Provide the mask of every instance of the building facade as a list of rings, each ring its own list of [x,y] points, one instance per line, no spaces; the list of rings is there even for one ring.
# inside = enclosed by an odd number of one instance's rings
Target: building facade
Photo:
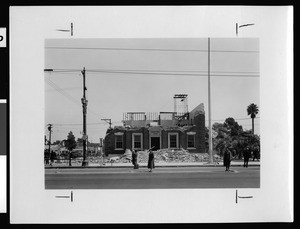
[[[124,126],[118,126],[108,129],[104,140],[104,150],[105,154],[123,154],[126,149],[134,149],[138,151],[148,149],[154,147],[154,150],[165,149],[185,149],[192,153],[205,153],[205,116],[203,104],[199,104],[195,109],[190,112],[183,113],[171,112],[148,113],[142,112],[131,112],[123,114],[123,120]]]

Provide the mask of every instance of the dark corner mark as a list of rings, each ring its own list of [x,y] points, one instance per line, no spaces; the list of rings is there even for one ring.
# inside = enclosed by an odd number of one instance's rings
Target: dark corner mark
[[[238,196],[238,191],[236,188],[236,192],[235,199],[236,203],[238,203],[238,198],[248,199],[249,198],[253,198],[253,196]]]
[[[66,195],[59,195],[54,197],[57,198],[64,198],[69,199],[69,197],[72,203],[74,198],[73,197],[73,191],[71,191],[71,195],[70,196]]]

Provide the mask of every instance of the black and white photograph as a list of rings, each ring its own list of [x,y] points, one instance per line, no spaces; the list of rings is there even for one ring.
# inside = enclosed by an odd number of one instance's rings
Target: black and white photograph
[[[293,7],[287,6],[268,7],[258,6],[30,6],[10,7],[10,102],[9,211],[11,224],[30,223],[81,223],[234,223],[257,222],[293,222],[293,106],[292,100],[293,70]]]
[[[255,38],[235,38],[201,38],[105,39],[50,39],[45,41],[45,188],[56,189],[175,188],[260,188],[260,167],[259,76],[259,40]]]

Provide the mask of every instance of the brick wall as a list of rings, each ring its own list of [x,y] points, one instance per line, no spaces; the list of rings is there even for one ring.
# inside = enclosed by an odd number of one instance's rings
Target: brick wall
[[[195,126],[190,130],[196,132],[196,140],[195,144],[196,148],[196,151],[201,153],[205,153],[205,116],[204,114],[200,114],[196,116],[195,116],[193,121]]]
[[[133,130],[123,130],[115,129],[111,131],[107,135],[104,140],[105,148],[105,152],[108,154],[123,154],[126,149],[132,149],[132,133],[143,133],[143,149],[149,149],[149,132],[147,128],[143,127],[142,128]],[[168,133],[178,133],[179,138],[179,142],[178,146],[181,148],[187,149],[187,132],[191,131],[196,132],[195,137],[195,149],[189,149],[189,152],[196,152],[205,153],[205,114],[200,114],[194,117],[193,122],[194,126],[183,132],[179,130],[161,130],[161,149],[168,148]],[[124,150],[115,150],[115,132],[124,132],[123,138],[123,142]]]
[[[150,142],[149,136],[149,132],[147,128],[143,128],[143,139],[144,149],[149,149],[149,142],[150,144],[149,140]]]
[[[125,145],[126,149],[130,149],[131,151],[132,147],[132,133],[134,132],[130,131],[126,131],[125,135],[124,133],[125,139]]]
[[[121,130],[116,129],[112,130],[108,133],[107,134],[104,140],[104,150],[106,154],[123,154],[125,152],[126,146],[125,136],[126,134],[125,130]],[[116,150],[115,147],[115,134],[116,132],[120,132],[124,133],[122,137],[123,137],[123,150]]]

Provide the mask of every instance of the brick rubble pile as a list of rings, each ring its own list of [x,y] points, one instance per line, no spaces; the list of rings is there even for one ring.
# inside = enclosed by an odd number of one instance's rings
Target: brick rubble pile
[[[175,163],[186,162],[200,162],[205,161],[208,159],[209,155],[206,153],[190,153],[186,150],[182,149],[177,150],[165,149],[160,149],[162,150],[153,151],[155,156],[155,162],[158,163],[163,162],[168,163],[177,162]],[[126,150],[126,151],[123,155],[119,156],[113,156],[109,158],[104,158],[104,163],[110,163],[108,162],[119,163],[131,163],[132,156],[130,150]],[[138,157],[138,163],[147,163],[148,159],[149,151],[145,150],[146,151],[137,151]]]

